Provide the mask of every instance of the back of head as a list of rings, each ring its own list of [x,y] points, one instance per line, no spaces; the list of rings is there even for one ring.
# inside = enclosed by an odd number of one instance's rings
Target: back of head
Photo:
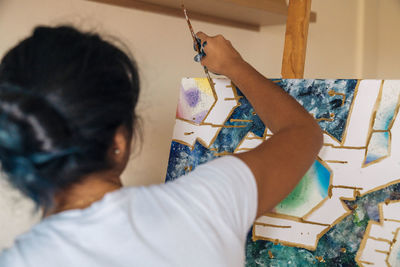
[[[108,156],[116,130],[121,126],[125,127],[131,137],[134,130],[136,117],[135,110],[139,93],[139,78],[134,61],[119,48],[104,40],[96,34],[81,32],[69,26],[60,27],[38,27],[34,30],[33,35],[22,41],[5,55],[0,64],[0,160],[2,168],[11,183],[32,199],[39,205],[46,207],[50,206],[55,192],[77,182],[86,175],[94,172],[112,168],[112,162]]]

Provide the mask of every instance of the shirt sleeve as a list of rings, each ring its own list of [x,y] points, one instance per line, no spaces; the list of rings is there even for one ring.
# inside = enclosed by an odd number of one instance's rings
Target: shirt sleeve
[[[253,174],[247,165],[239,158],[232,156],[224,156],[199,166],[192,172],[170,183],[177,195],[196,216],[210,216],[209,220],[222,219],[225,225],[230,228],[242,238],[245,238],[256,217],[258,199],[256,182]]]

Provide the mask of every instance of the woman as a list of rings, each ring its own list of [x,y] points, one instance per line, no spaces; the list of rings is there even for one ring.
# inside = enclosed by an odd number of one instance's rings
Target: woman
[[[198,32],[204,48],[201,64],[208,67],[210,71],[227,76],[239,87],[253,105],[258,115],[275,135],[252,151],[232,156],[225,156],[203,165],[184,177],[169,183],[145,187],[122,188],[120,177],[128,161],[132,138],[136,129],[136,116],[135,109],[139,93],[139,81],[135,63],[120,49],[92,33],[83,33],[71,27],[37,27],[31,37],[24,40],[6,54],[0,65],[0,159],[3,170],[12,184],[36,202],[37,206],[44,209],[44,219],[27,233],[19,237],[14,246],[0,254],[0,266],[58,266],[244,266],[244,245],[247,233],[256,217],[270,210],[290,192],[314,161],[322,143],[321,131],[311,116],[291,97],[245,62],[231,44],[221,36],[211,37]]]

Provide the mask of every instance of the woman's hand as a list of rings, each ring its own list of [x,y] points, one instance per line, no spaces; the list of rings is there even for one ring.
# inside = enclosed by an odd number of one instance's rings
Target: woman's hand
[[[202,32],[198,32],[196,35],[201,41],[206,56],[202,58],[201,63],[202,65],[207,67],[210,71],[214,73],[218,73],[226,76],[230,78],[232,71],[236,68],[238,64],[245,63],[241,56],[237,51],[232,45],[230,41],[225,39],[222,35],[218,35],[213,37],[208,36]]]

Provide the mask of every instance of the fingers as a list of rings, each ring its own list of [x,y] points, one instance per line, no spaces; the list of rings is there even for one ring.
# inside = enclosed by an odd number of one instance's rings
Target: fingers
[[[204,48],[207,44],[207,42],[206,40],[210,37],[204,33],[200,31],[201,32],[196,33],[197,40],[195,41],[198,42],[194,44],[194,48],[197,53],[198,51],[198,53],[194,58],[195,61],[198,62],[202,62],[204,57],[206,56],[206,53],[204,52]]]
[[[208,35],[200,31],[196,33],[196,36],[200,39],[201,39],[202,42],[207,41],[207,40],[209,37]]]
[[[194,57],[194,61],[197,62],[201,62],[202,60],[202,59],[207,55],[203,52],[198,54]]]
[[[196,41],[197,42],[193,43],[193,48],[195,52],[198,52],[199,48],[201,50],[203,50],[207,44],[207,41],[202,41],[200,38],[196,37]]]

